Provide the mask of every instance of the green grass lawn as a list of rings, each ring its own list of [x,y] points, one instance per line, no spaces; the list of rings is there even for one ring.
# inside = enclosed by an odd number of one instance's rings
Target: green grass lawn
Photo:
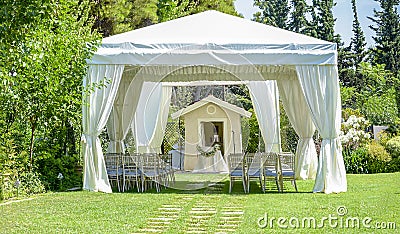
[[[348,192],[328,195],[311,193],[314,181],[298,181],[299,192],[295,193],[289,183],[285,185],[289,190],[284,193],[278,193],[272,190],[262,194],[256,182],[251,185],[251,194],[243,194],[240,182],[235,183],[233,194],[228,194],[228,180],[223,181],[223,186],[193,191],[183,191],[167,189],[158,194],[154,192],[140,193],[119,193],[107,194],[82,191],[74,192],[49,193],[35,197],[31,200],[0,204],[0,233],[149,233],[152,229],[161,230],[165,233],[193,233],[197,230],[206,233],[279,233],[283,232],[302,233],[398,233],[400,228],[400,172],[389,174],[355,175],[348,175]],[[366,228],[360,222],[360,228],[346,228],[346,219],[369,220],[370,229]],[[277,219],[281,217],[286,218],[286,222],[281,221],[282,226],[296,225],[296,219],[300,222],[297,228],[279,228]],[[396,223],[396,230],[390,229],[375,229],[375,225],[392,225]],[[262,228],[257,224],[265,225],[265,214],[268,218],[268,223],[272,221],[273,227]],[[338,216],[338,207],[346,207],[347,213],[343,216]],[[312,223],[312,218],[316,220],[316,224],[324,227],[309,228]],[[337,228],[329,227],[334,225],[337,220]],[[330,220],[322,221],[325,217]],[[350,227],[352,222],[347,221]]]

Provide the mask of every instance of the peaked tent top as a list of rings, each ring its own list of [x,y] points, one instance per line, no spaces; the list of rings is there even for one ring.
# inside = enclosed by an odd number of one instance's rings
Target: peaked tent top
[[[335,65],[337,61],[337,55],[336,44],[278,28],[259,23],[238,17],[211,10],[142,28],[124,33],[104,38],[100,47],[88,64],[113,64],[136,65],[251,65],[324,65],[328,64]]]
[[[112,36],[103,39],[104,44],[124,43],[125,42],[143,44],[178,43],[214,43],[220,45],[233,44],[247,44],[251,43],[258,44],[303,44],[326,45],[331,45],[332,43],[304,35],[285,30],[227,14],[212,10],[207,11],[152,25],[142,28]]]
[[[242,116],[249,118],[251,115],[251,113],[235,105],[229,103],[213,96],[214,95],[209,95],[209,96],[182,109],[176,112],[171,115],[172,119],[175,119],[179,117],[187,114],[209,103],[212,103],[222,108],[227,109],[236,113]]]

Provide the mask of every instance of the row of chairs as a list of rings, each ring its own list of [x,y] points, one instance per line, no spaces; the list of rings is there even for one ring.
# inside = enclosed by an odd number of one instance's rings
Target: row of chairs
[[[112,187],[117,189],[119,192],[123,192],[132,189],[136,187],[138,192],[143,192],[150,188],[155,187],[157,192],[161,191],[161,186],[165,187],[175,182],[175,175],[171,163],[169,155],[162,155],[154,153],[132,154],[112,153],[108,153],[104,155],[108,178]]]
[[[266,182],[271,181],[275,183],[279,192],[283,192],[284,188],[284,181],[291,181],[297,193],[297,188],[294,169],[295,163],[294,154],[290,152],[278,153],[271,152],[269,153],[246,153],[248,154],[240,153],[232,154],[228,155],[228,159],[230,182],[229,192],[231,193],[235,179],[239,179],[242,180],[244,191],[245,193],[249,193],[250,189],[250,183],[253,179],[259,182],[263,192],[266,192]]]

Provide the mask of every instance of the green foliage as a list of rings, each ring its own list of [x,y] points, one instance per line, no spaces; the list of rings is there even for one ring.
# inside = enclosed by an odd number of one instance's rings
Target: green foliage
[[[283,151],[286,152],[296,152],[297,145],[299,138],[290,122],[290,121],[283,107],[282,103],[280,103],[280,114],[281,112],[280,118],[280,122],[281,142],[281,146]]]
[[[255,112],[253,109],[247,110],[252,113],[251,117],[249,119],[249,130],[250,130],[246,152],[252,153],[257,152],[263,151],[264,146],[264,142],[261,133],[259,129],[259,126]]]
[[[395,90],[392,88],[385,93],[379,96],[377,95],[373,95],[368,97],[363,104],[359,104],[359,107],[364,115],[375,125],[388,125],[393,123],[398,119],[397,115],[398,111],[396,103],[396,99]]]
[[[308,11],[308,6],[305,0],[291,0],[291,5],[293,9],[293,12],[291,13],[288,25],[288,30],[298,33],[306,34],[307,36],[307,30],[309,26],[309,23],[306,17],[306,15]]]
[[[367,46],[366,40],[358,19],[357,9],[356,4],[356,0],[351,0],[352,4],[353,16],[353,37],[352,37],[350,45],[351,51],[353,55],[352,59],[352,63],[353,67],[355,67],[359,64],[364,61],[366,54],[366,44]]]
[[[18,193],[22,195],[31,195],[45,192],[45,188],[41,181],[39,176],[37,173],[29,172],[23,172],[19,178],[20,182],[20,184],[18,188]]]
[[[400,166],[398,158],[393,158],[393,156],[388,153],[387,146],[385,147],[376,141],[372,141],[365,147],[360,147],[354,150],[344,149],[343,154],[344,160],[347,173],[362,174],[380,173],[395,172],[400,170]]]
[[[159,22],[163,22],[189,15],[202,12],[208,10],[216,10],[225,13],[233,15],[239,15],[236,11],[232,0],[216,0],[218,1],[212,0],[158,0],[158,7],[157,13]]]
[[[78,167],[79,155],[63,156],[56,158],[50,154],[45,152],[42,154],[37,156],[38,168],[37,168],[41,173],[40,179],[41,178],[47,190],[60,190],[62,191],[74,187],[80,187],[82,179],[82,175],[77,172]],[[61,172],[63,179],[59,178]]]
[[[374,17],[367,17],[375,24],[368,26],[377,34],[373,38],[375,42],[375,47],[371,49],[372,57],[372,62],[375,64],[385,64],[387,69],[393,73],[396,77],[400,77],[400,54],[399,50],[400,46],[400,16],[398,12],[399,0],[374,0],[380,4],[380,10],[374,9]],[[398,116],[400,116],[400,85],[395,86],[398,112]]]
[[[334,28],[335,22],[336,20],[333,15],[333,7],[337,4],[332,0],[325,0],[321,1],[313,1],[313,6],[317,12],[316,19],[314,19],[316,27],[317,37],[317,38],[328,41],[333,42],[340,43],[340,36],[336,34],[335,35]]]
[[[254,2],[254,6],[256,6],[262,11],[257,11],[254,15],[254,20],[261,23],[285,29],[288,27],[287,23],[289,12],[288,0],[271,0],[267,1],[263,0],[255,0]]]
[[[363,77],[362,87],[357,101],[357,106],[366,117],[375,125],[389,125],[395,123],[397,120],[397,115],[398,111],[396,103],[396,94],[395,87],[399,84],[399,80],[392,75],[392,73],[386,70],[384,65],[377,65],[373,66],[367,63],[360,63],[360,71]]]
[[[388,141],[387,142],[385,147],[386,149],[390,154],[392,158],[400,158],[400,136],[392,138]]]
[[[378,142],[376,141],[371,141],[369,145],[368,146],[368,152],[371,158],[374,159],[381,161],[388,162],[392,159],[391,158],[390,154],[386,151],[385,147]]]
[[[80,137],[81,121],[82,79],[86,74],[87,65],[86,60],[91,57],[99,40],[99,34],[91,32],[91,22],[89,18],[89,1],[68,0],[52,0],[48,1],[4,1],[1,6],[0,19],[0,56],[7,59],[0,59],[0,127],[3,131],[1,137],[0,156],[2,170],[12,173],[12,179],[20,178],[31,184],[33,191],[41,191],[37,178],[41,178],[37,170],[42,166],[39,160],[40,155],[46,153],[55,159],[63,155],[76,155]]]
[[[398,48],[400,48],[400,16],[397,10],[397,8],[400,0],[374,0],[380,4],[380,11],[374,9],[374,17],[367,17],[376,25],[372,25],[368,26],[377,34],[373,38],[375,42],[375,48],[372,49],[374,64],[385,64],[387,69],[391,71],[396,75],[400,74],[399,73],[400,65],[400,54]]]
[[[356,102],[356,98],[355,100],[356,94],[356,89],[355,87],[351,87],[341,86],[340,91],[341,95],[342,107],[345,108],[353,108]]]

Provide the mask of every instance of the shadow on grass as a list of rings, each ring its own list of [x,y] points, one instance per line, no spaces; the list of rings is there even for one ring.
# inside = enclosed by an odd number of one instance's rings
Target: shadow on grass
[[[222,182],[213,183],[209,181],[201,182],[198,183],[198,190],[195,185],[193,189],[180,189],[168,187],[162,188],[159,194],[225,194],[234,196],[235,195],[247,195],[243,189],[243,185],[241,181],[235,181],[233,187],[232,191],[233,192],[229,193],[229,180],[221,181]],[[266,190],[264,193],[259,183],[252,181],[250,185],[250,190],[249,194],[297,194],[312,193],[312,191],[300,191],[296,192],[294,188],[290,188],[290,184],[285,185],[283,192],[279,192],[276,187],[274,183],[266,184]],[[156,188],[151,188],[140,194],[145,194],[152,193],[157,194]],[[124,192],[127,193],[138,193],[135,187],[134,189]],[[189,184],[194,184],[193,182],[185,181],[180,182],[186,182]]]

